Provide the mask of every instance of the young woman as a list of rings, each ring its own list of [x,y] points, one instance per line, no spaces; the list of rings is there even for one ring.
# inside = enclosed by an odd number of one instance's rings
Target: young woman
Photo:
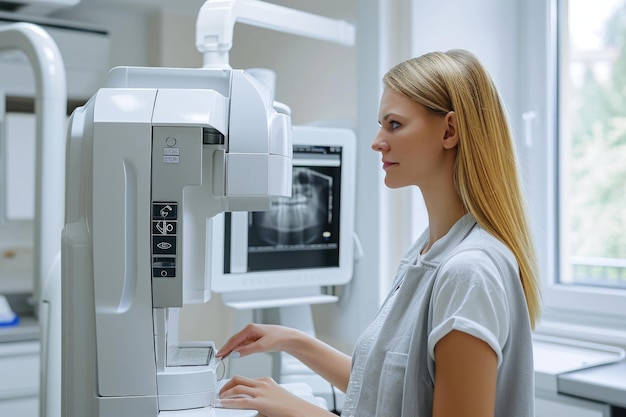
[[[346,393],[343,416],[466,417],[527,417],[535,415],[531,329],[538,319],[540,300],[536,261],[519,182],[513,141],[500,96],[487,72],[471,53],[461,50],[425,54],[397,65],[385,75],[379,114],[380,130],[371,147],[381,153],[387,187],[419,186],[427,207],[429,226],[404,255],[391,291],[375,319],[358,340],[352,358],[307,335],[286,327],[251,324],[232,337],[219,352],[218,358],[235,352],[242,356],[265,351],[287,351]],[[326,411],[293,396],[271,380],[233,377],[220,392],[222,407],[253,409],[268,417],[331,415]]]

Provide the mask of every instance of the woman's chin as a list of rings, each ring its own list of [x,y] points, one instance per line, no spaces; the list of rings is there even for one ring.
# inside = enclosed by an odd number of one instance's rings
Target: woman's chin
[[[406,186],[406,184],[399,183],[390,179],[387,176],[384,181],[385,185],[389,188],[392,189],[396,189],[401,188]]]

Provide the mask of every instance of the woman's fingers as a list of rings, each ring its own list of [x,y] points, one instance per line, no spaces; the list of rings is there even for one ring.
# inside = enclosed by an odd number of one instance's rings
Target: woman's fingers
[[[257,325],[249,324],[239,332],[232,336],[226,343],[219,351],[217,355],[218,358],[228,356],[232,352],[242,347],[253,343],[262,337],[263,337],[263,333],[259,330]]]
[[[216,356],[218,358],[223,358],[237,351],[241,356],[245,356],[254,353],[264,352],[273,347],[264,339],[267,339],[268,330],[272,327],[256,324],[249,324],[236,334],[232,336],[218,352]]]
[[[306,415],[311,416],[324,414],[324,410],[318,406],[296,396],[278,384],[272,378],[263,378],[253,379],[240,376],[236,376],[227,382],[220,392],[219,397],[215,404],[217,407],[245,409],[257,410],[262,416],[281,417],[288,417],[294,415],[294,410],[301,411],[301,415]]]
[[[235,376],[228,381],[222,388],[219,393],[219,397],[214,404],[216,407],[225,408],[250,409],[257,409],[258,405],[254,400],[258,393],[254,391],[259,384],[259,381],[254,379],[241,376]]]
[[[219,393],[219,396],[225,396],[223,397],[231,396],[239,394],[245,394],[250,395],[250,392],[242,392],[243,387],[249,388],[255,386],[257,380],[242,376],[234,376],[224,384]]]

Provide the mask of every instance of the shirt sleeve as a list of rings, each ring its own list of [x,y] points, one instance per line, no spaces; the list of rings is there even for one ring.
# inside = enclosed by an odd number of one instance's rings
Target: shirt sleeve
[[[434,360],[434,349],[439,340],[453,330],[461,331],[484,341],[492,348],[497,355],[499,369],[502,359],[502,351],[508,337],[510,320],[510,314],[505,291],[499,271],[495,264],[486,253],[479,250],[472,250],[456,254],[442,265],[439,276],[435,284],[431,301],[431,330],[428,337],[428,347],[430,356]]]

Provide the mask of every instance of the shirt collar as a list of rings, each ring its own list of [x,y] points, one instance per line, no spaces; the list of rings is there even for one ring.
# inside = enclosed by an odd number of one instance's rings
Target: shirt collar
[[[439,263],[443,257],[447,256],[450,250],[460,244],[467,236],[472,229],[477,223],[474,217],[471,213],[467,213],[456,222],[444,236],[439,239],[434,243],[426,254],[422,255],[420,253],[423,247],[427,244],[429,235],[428,227],[417,240],[410,251],[419,261],[427,263]]]

